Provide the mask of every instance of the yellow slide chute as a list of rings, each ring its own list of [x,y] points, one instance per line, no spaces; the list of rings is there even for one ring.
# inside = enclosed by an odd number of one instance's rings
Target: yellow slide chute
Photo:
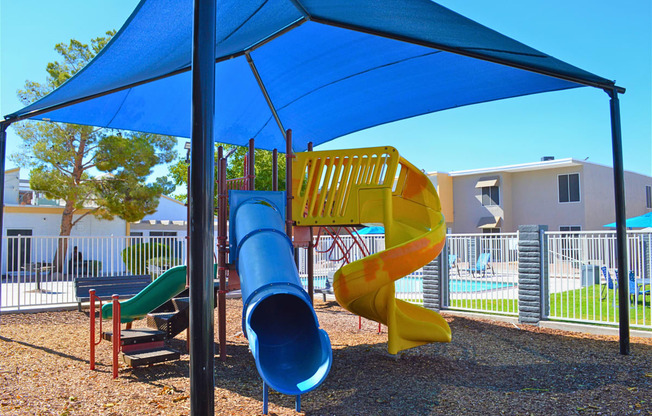
[[[385,250],[344,266],[334,276],[333,288],[338,302],[346,309],[363,317],[385,324],[388,328],[388,351],[393,354],[406,349],[432,342],[451,342],[451,332],[447,323],[438,313],[395,298],[395,281],[428,264],[441,252],[445,239],[445,224],[436,190],[426,175],[401,157],[394,147],[376,147],[372,148],[297,153],[293,165],[293,218],[299,226],[383,224],[385,228]]]

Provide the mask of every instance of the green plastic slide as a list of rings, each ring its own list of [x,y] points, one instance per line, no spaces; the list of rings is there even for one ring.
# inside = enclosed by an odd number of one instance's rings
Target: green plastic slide
[[[121,322],[126,323],[143,318],[149,313],[167,301],[180,293],[185,289],[186,279],[186,265],[174,267],[166,271],[134,297],[120,302],[121,308]],[[112,318],[113,310],[112,303],[108,303],[102,306],[102,319],[108,319]]]

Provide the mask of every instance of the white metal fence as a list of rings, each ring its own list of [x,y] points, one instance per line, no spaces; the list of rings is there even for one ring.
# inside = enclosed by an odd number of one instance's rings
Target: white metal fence
[[[518,315],[518,233],[502,233],[500,234],[454,234],[447,237],[449,275],[448,293],[443,295],[449,300],[448,307],[452,309],[485,312],[512,315]]]
[[[153,279],[169,268],[186,262],[186,238],[170,237],[67,237],[3,236],[1,265],[0,306],[3,311],[26,309],[51,305],[75,303],[74,278],[88,276],[113,276],[137,274],[150,274]]]
[[[113,276],[129,274],[149,274],[154,278],[170,267],[186,263],[186,239],[174,237],[6,237],[2,237],[0,308],[4,311],[75,303],[74,290],[74,276]],[[543,287],[545,318],[571,321],[617,325],[619,321],[616,263],[616,232],[600,232],[546,232],[545,239],[547,248],[548,278]],[[449,263],[448,286],[441,288],[445,308],[512,315],[518,315],[518,233],[500,234],[460,234],[448,236],[446,254]],[[652,273],[652,232],[628,231],[627,259],[630,272],[628,280],[630,292],[630,317],[632,327],[652,328],[652,310],[650,295]],[[324,288],[328,276],[344,265],[346,256],[352,262],[365,256],[352,237],[341,237],[336,245],[331,237],[321,237],[314,258],[315,289]],[[395,283],[397,298],[423,304],[423,273],[420,269]],[[361,237],[371,254],[385,249],[384,235],[366,235]],[[299,271],[303,284],[307,287],[307,251],[299,250]],[[58,261],[55,253],[65,253]]]
[[[612,231],[599,232],[547,232],[549,269],[548,291],[549,305],[548,317],[554,319],[605,324],[619,324],[617,277],[616,233]],[[627,267],[630,272],[627,279],[630,296],[629,303],[630,324],[634,327],[652,327],[652,309],[650,303],[650,282],[652,266],[652,232],[627,231]]]

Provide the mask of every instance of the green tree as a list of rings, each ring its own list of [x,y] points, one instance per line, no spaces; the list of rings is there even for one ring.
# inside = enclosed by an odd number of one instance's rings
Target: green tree
[[[159,194],[173,192],[174,186],[165,178],[157,178],[154,183],[145,183],[155,165],[172,162],[176,156],[174,150],[177,138],[150,134],[119,131],[88,126],[49,122],[36,122],[28,121],[16,124],[16,132],[22,138],[21,152],[10,156],[18,166],[30,168],[30,187],[35,191],[44,193],[47,198],[65,201],[61,222],[60,236],[69,236],[73,227],[89,214],[104,219],[112,219],[115,215],[130,222],[139,220],[156,211]],[[80,70],[103,48],[116,31],[108,31],[105,36],[92,39],[89,45],[75,40],[55,45],[55,49],[62,58],[58,61],[48,63],[46,81],[42,83],[27,80],[24,88],[17,93],[23,104],[27,105],[41,98],[62,84]],[[54,265],[62,266],[66,250],[65,239],[61,239]]]
[[[255,190],[273,190],[272,169],[272,163],[273,155],[271,151],[255,149]],[[248,147],[244,146],[238,146],[221,143],[217,143],[216,146],[223,146],[225,155],[235,148],[234,152],[227,158],[227,179],[232,179],[244,177],[244,162],[245,156],[248,152]],[[169,176],[175,185],[187,191],[188,177],[188,163],[184,160],[179,160],[176,164],[169,166]],[[285,190],[285,154],[278,153],[278,190]],[[176,196],[179,201],[187,202],[187,192]],[[215,177],[217,180],[217,149],[215,155]],[[217,188],[215,188],[215,207],[217,207]]]

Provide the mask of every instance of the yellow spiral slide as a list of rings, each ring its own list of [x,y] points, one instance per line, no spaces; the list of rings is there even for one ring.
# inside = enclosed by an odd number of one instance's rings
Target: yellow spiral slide
[[[297,153],[293,163],[293,218],[299,226],[382,224],[385,228],[385,250],[344,266],[335,274],[333,287],[337,300],[344,308],[363,317],[385,324],[388,328],[388,351],[393,354],[406,349],[432,342],[451,342],[451,332],[447,323],[438,313],[395,298],[394,282],[429,263],[441,252],[445,239],[445,223],[437,193],[432,183],[424,173],[399,156],[397,150],[391,147],[369,148]]]

